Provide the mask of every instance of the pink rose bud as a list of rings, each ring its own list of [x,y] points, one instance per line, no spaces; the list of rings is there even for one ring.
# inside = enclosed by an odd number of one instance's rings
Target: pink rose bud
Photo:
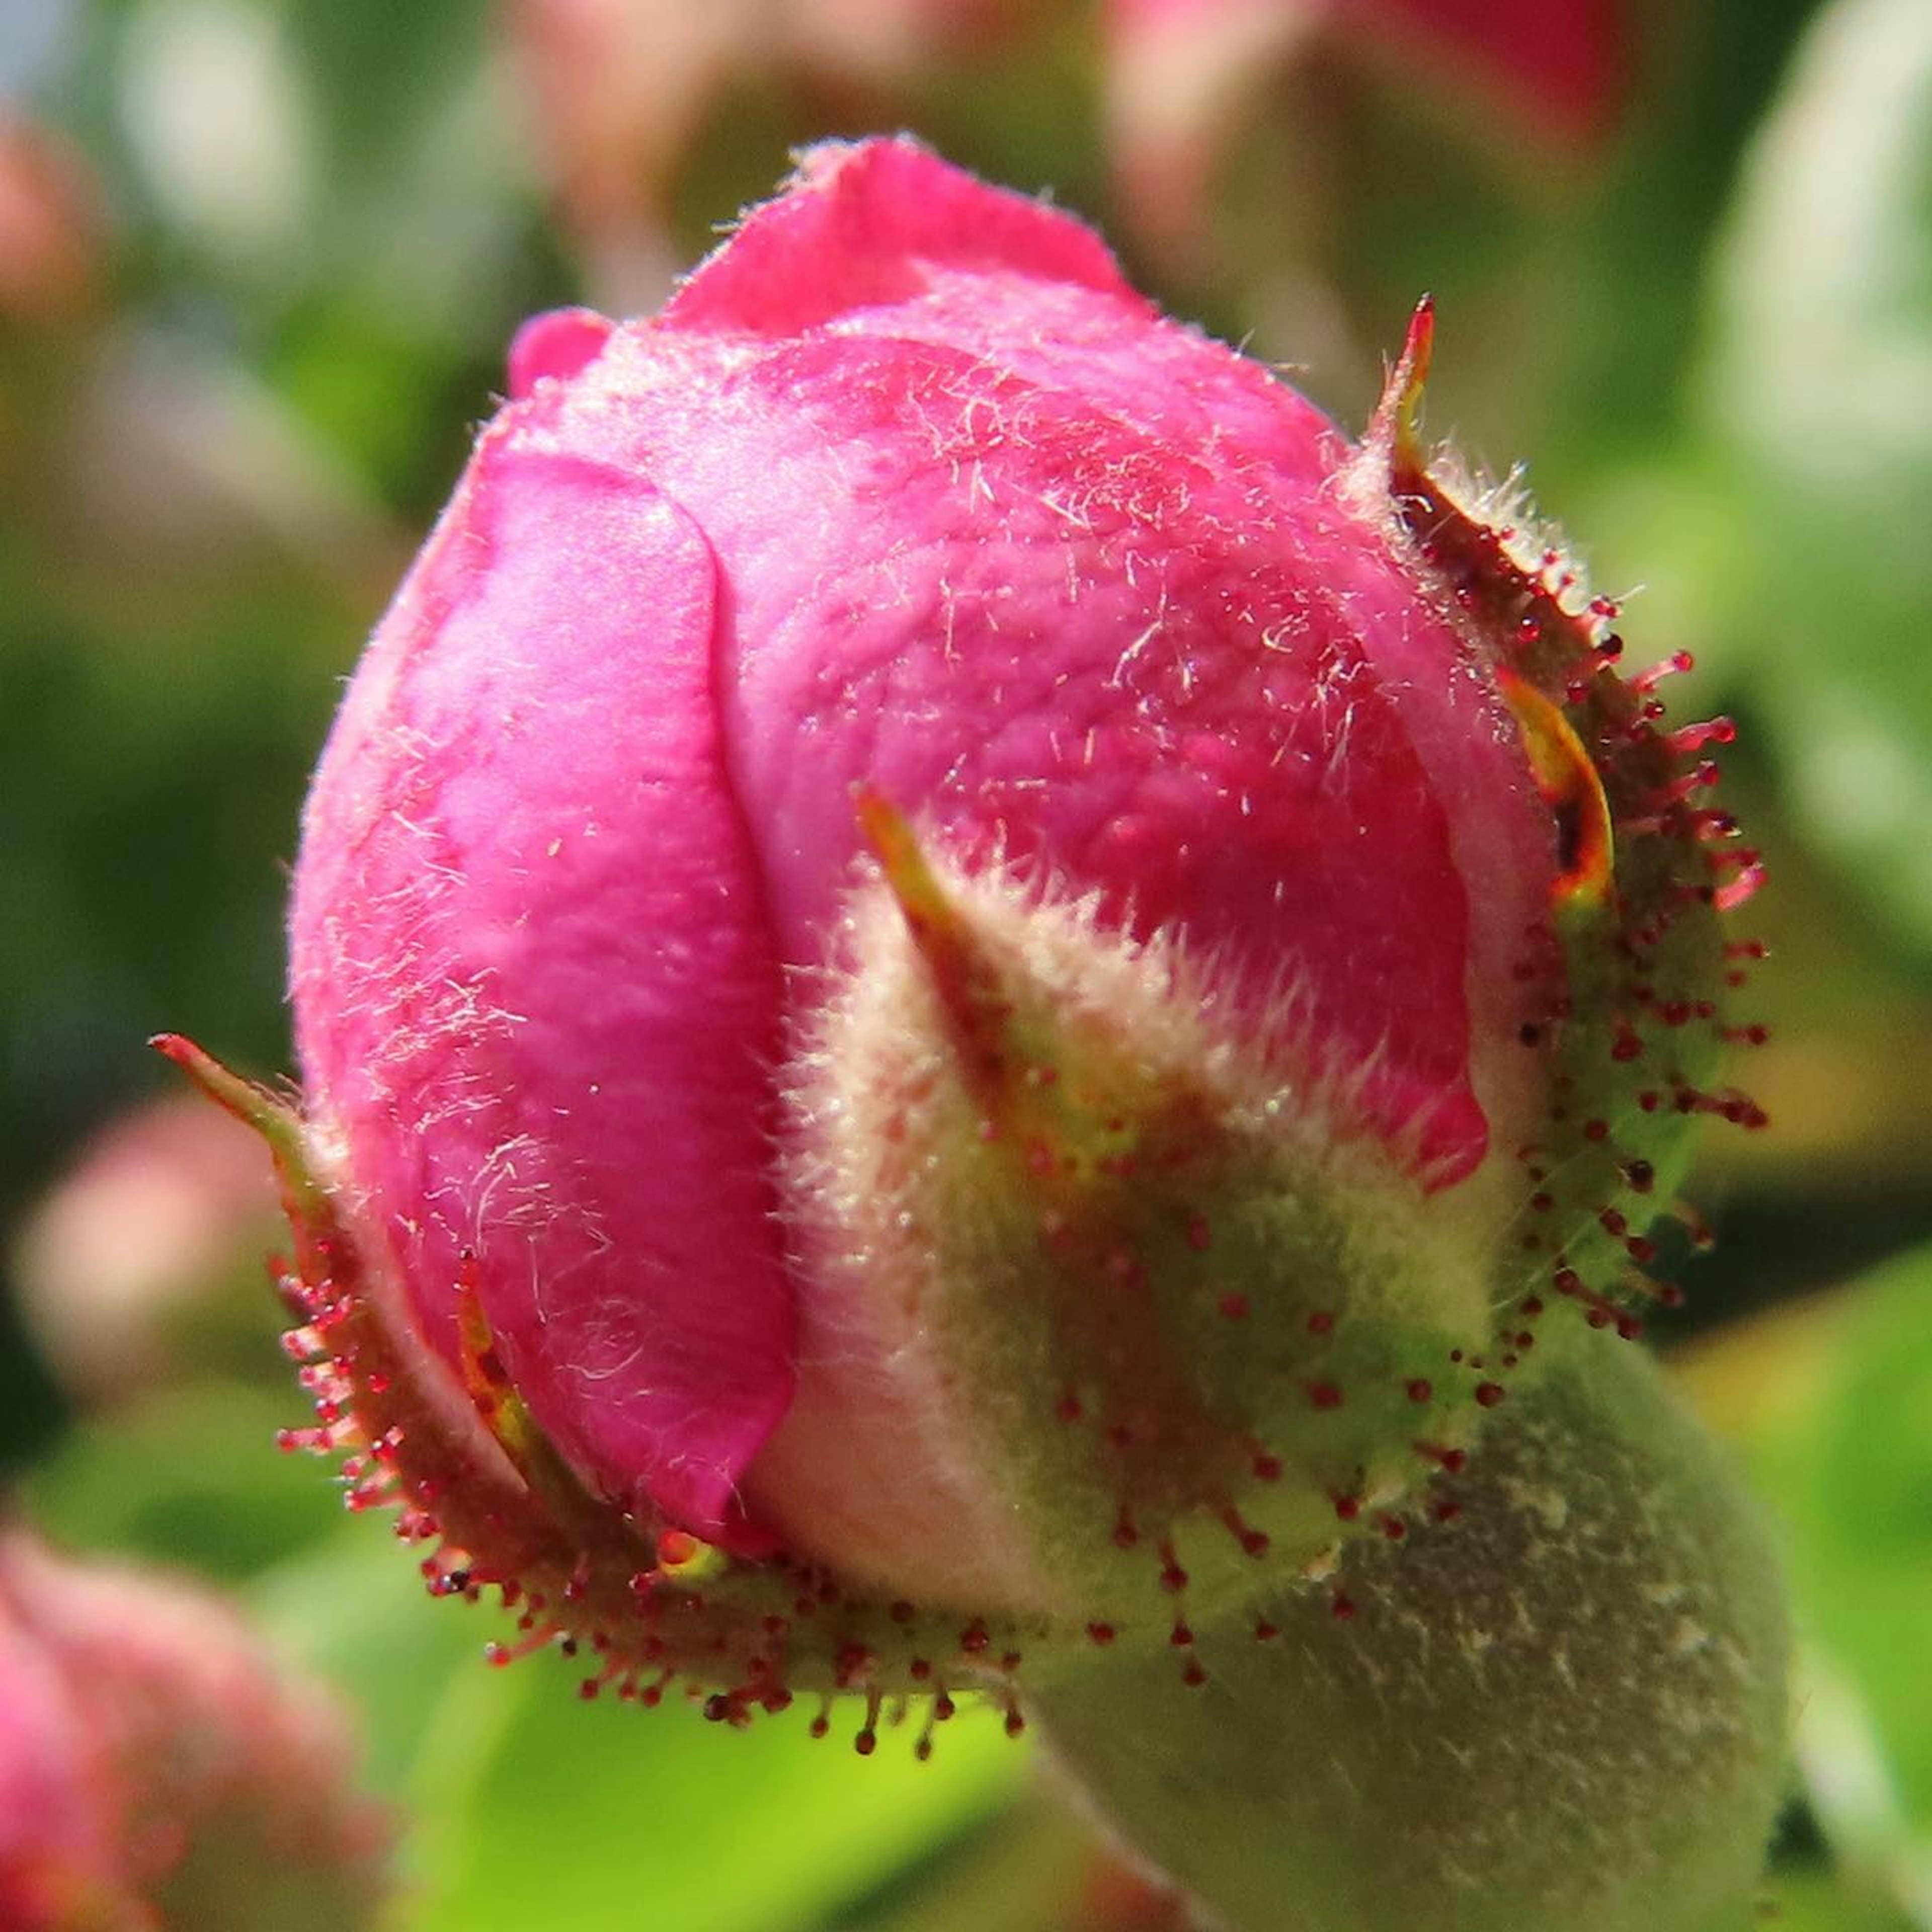
[[[1079,224],[888,141],[823,148],[646,322],[542,317],[512,352],[512,392],[354,680],[309,800],[292,912],[292,988],[306,1095],[301,1120],[176,1041],[168,1048],[275,1142],[299,1240],[288,1281],[324,1445],[350,1451],[352,1502],[400,1501],[434,1588],[502,1586],[533,1645],[569,1637],[598,1660],[589,1682],[654,1701],[679,1683],[731,1720],[805,1691],[862,1696],[862,1750],[886,1697],[989,1684],[1018,1728],[1024,1690],[1094,1654],[1160,1658],[1180,1684],[1240,1683],[1265,1605],[1328,1595],[1350,1551],[1446,1534],[1462,1473],[1517,1409],[1640,1326],[1652,1216],[1672,1200],[1696,1115],[1759,1116],[1715,1078],[1730,952],[1717,916],[1756,876],[1704,794],[1721,724],[1666,730],[1651,672],[1622,676],[1616,614],[1509,504],[1443,480],[1414,433],[1432,325],[1426,305],[1359,447],[1268,371],[1156,314]]]
[[[162,1926],[240,1932],[275,1923],[371,1926],[386,1893],[390,1831],[382,1814],[351,1788],[351,1744],[340,1714],[318,1689],[288,1678],[225,1604],[197,1586],[128,1570],[67,1562],[19,1530],[0,1533],[0,1924],[12,1932],[154,1932]]]

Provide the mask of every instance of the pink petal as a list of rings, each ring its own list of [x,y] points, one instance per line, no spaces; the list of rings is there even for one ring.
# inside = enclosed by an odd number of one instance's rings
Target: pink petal
[[[754,212],[659,323],[627,328],[561,408],[558,434],[572,446],[652,475],[704,526],[733,592],[719,657],[728,754],[765,871],[782,956],[816,964],[856,851],[851,787],[870,783],[982,853],[998,848],[1106,891],[1119,916],[1175,922],[1240,972],[1255,1009],[1288,980],[1314,992],[1337,1054],[1367,1065],[1373,1118],[1388,1132],[1421,1122],[1425,1155],[1450,1178],[1480,1160],[1487,1132],[1468,1073],[1470,988],[1507,986],[1548,865],[1546,817],[1451,627],[1423,608],[1378,537],[1333,500],[1346,444],[1306,400],[1093,271],[1090,236],[1064,217],[974,183],[906,143],[831,151],[790,200]],[[1474,860],[1495,914],[1472,934],[1464,883]]]
[[[1234,466],[1261,465],[1314,490],[1324,485],[1345,445],[1320,411],[1255,362],[1193,329],[1172,322],[1124,281],[1103,242],[1075,218],[1022,196],[984,185],[906,139],[820,146],[808,154],[800,187],[748,214],[734,237],[697,270],[658,323],[628,327],[613,350],[651,366],[664,352],[661,335],[750,332],[777,340],[827,334],[946,344],[1049,388],[1076,382],[1088,400]]]
[[[1448,75],[1465,74],[1510,110],[1514,122],[1528,129],[1577,140],[1600,136],[1609,130],[1628,82],[1634,30],[1620,0],[1335,0],[1343,16],[1400,46],[1409,45],[1415,60],[1440,62]]]
[[[541,380],[565,379],[578,374],[602,352],[615,326],[608,318],[583,308],[546,312],[530,318],[519,328],[512,344],[507,361],[511,397],[520,400],[529,395]]]
[[[1467,1083],[1468,911],[1444,814],[1369,640],[1427,621],[1369,533],[1258,475],[1222,476],[1189,451],[1124,424],[1065,390],[1045,392],[959,353],[915,343],[815,340],[775,352],[739,381],[764,402],[720,449],[669,394],[653,465],[704,523],[736,593],[723,686],[736,782],[762,854],[782,950],[794,961],[818,957],[857,845],[850,790],[862,782],[916,808],[964,856],[1001,852],[1106,896],[1113,916],[1144,930],[1172,923],[1246,980],[1252,1021],[1285,983],[1301,981],[1318,993],[1324,1040],[1346,1060],[1379,1063],[1369,1083],[1374,1118],[1390,1134],[1427,1113],[1425,1154],[1461,1172],[1481,1157],[1486,1130]],[[1428,640],[1442,662],[1457,648],[1445,627]]]
[[[672,326],[790,335],[859,310],[889,305],[920,292],[932,268],[1020,275],[1103,291],[1143,311],[1148,305],[1128,287],[1104,243],[1079,224],[1018,194],[984,185],[908,139],[820,145],[804,154],[798,176],[783,196],[752,211],[736,235],[700,266],[667,307],[662,320]]]
[[[626,1503],[642,1497],[709,1535],[725,1530],[736,1479],[790,1398],[793,1312],[770,1214],[765,1070],[775,1052],[780,992],[757,866],[722,767],[712,683],[715,566],[702,535],[644,476],[548,452],[542,416],[512,411],[484,440],[463,490],[379,634],[326,752],[309,809],[293,922],[294,991],[312,1106],[354,1150],[352,1182],[393,1247],[434,1339],[453,1354],[452,1291],[471,1253],[483,1306],[523,1394],[566,1454]]]

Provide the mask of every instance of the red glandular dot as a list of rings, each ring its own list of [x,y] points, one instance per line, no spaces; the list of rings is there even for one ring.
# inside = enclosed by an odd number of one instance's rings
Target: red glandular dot
[[[1221,1520],[1243,1550],[1250,1558],[1258,1559],[1266,1554],[1270,1545],[1268,1534],[1248,1524],[1232,1506],[1221,1512]]]

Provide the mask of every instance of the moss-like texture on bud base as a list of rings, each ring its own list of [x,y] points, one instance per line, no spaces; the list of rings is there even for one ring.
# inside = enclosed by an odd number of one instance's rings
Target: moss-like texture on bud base
[[[1714,1932],[1732,1910],[1742,1929],[1784,1779],[1787,1634],[1777,1570],[1758,1516],[1713,1447],[1636,1350],[1603,1349],[1547,1376],[1486,1431],[1454,1516],[1393,1545],[1354,1544],[1335,1580],[1336,1595],[1284,1592],[1245,1649],[1219,1647],[1210,1682],[1190,1690],[1158,1650],[1079,1660],[1032,1685],[1032,1701],[1060,1758],[1126,1839],[1184,1883],[1231,1932]]]

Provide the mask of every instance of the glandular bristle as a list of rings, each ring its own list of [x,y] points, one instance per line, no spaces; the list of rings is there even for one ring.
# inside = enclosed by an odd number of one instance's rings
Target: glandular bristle
[[[652,1708],[680,1690],[714,1721],[735,1726],[788,1709],[802,1688],[863,1708],[860,1748],[869,1750],[882,1701],[892,1695],[931,1697],[935,1722],[951,1714],[956,1694],[984,1695],[1019,1728],[1016,1675],[1031,1631],[999,1618],[969,1618],[849,1592],[820,1568],[784,1555],[748,1560],[706,1543],[679,1525],[642,1520],[589,1490],[556,1454],[506,1375],[472,1283],[458,1280],[464,1406],[420,1386],[424,1352],[392,1331],[394,1316],[304,1156],[300,1122],[290,1108],[172,1035],[156,1043],[214,1100],[262,1133],[275,1159],[296,1243],[275,1282],[294,1322],[284,1342],[317,1408],[315,1425],[282,1431],[283,1447],[340,1458],[352,1509],[394,1508],[398,1540],[424,1548],[419,1566],[430,1594],[473,1602],[494,1591],[515,1633],[488,1645],[486,1659],[497,1667],[550,1651],[580,1664],[579,1695],[610,1695]]]

